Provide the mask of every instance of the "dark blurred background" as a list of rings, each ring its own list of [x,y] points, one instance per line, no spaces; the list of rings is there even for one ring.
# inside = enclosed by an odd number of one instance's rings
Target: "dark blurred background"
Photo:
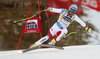
[[[32,3],[33,3],[30,14],[29,13],[29,17],[33,15],[37,12],[38,12],[38,0],[0,0],[0,50],[15,50],[16,48],[21,34],[25,21],[20,22],[16,23],[13,23],[14,20],[17,20],[26,18],[32,1]],[[71,34],[71,35],[64,39],[65,38],[61,39],[59,42],[58,41],[56,45],[59,46],[64,46],[79,45],[83,45],[87,44],[88,38],[88,37],[92,37],[91,36],[84,32],[84,28],[77,23],[75,22],[73,22],[68,28],[68,32],[69,30],[68,34],[69,33],[75,31],[79,31],[79,33],[75,34]],[[38,33],[24,33],[18,49],[23,49],[27,48],[35,42],[40,39],[40,34]],[[47,18],[44,11],[43,13],[42,11],[41,15],[42,31],[44,37],[47,33],[49,29],[48,25],[46,24],[50,23],[50,27],[56,22],[59,16],[60,15],[56,15],[50,16]],[[41,10],[45,9],[45,7],[47,0],[40,0],[40,4]],[[92,28],[92,30],[97,31],[93,29],[96,28],[91,24],[87,22],[85,22],[88,26]],[[83,14],[79,16],[85,15],[83,16],[88,16],[84,14]],[[49,41],[46,41],[48,42],[45,42],[46,45]],[[86,41],[82,39],[87,39],[87,41]],[[49,21],[48,19],[49,17]]]

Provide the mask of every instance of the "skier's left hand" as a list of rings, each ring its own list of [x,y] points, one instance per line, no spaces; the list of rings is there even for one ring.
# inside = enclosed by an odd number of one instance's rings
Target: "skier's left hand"
[[[47,8],[48,11],[52,11],[52,8],[50,7]]]
[[[87,32],[87,31],[91,33],[92,32],[91,28],[87,27],[85,28],[86,32]]]

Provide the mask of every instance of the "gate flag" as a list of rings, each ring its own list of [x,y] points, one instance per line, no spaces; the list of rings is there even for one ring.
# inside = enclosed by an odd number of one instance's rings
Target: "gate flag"
[[[24,33],[37,33],[41,32],[41,19],[40,21],[39,17],[33,17],[33,18],[26,20],[24,29]]]

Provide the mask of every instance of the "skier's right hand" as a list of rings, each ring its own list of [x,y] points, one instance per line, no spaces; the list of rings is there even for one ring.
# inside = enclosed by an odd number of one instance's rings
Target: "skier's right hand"
[[[48,11],[52,11],[52,8],[50,7],[47,8]]]
[[[85,29],[87,33],[87,30],[90,34],[92,32],[91,28],[87,27]]]

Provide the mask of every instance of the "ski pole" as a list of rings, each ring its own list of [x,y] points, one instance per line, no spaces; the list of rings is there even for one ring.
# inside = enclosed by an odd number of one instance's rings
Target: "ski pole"
[[[79,33],[79,31],[75,31],[77,32],[71,32],[68,34],[63,37],[65,38],[72,34]],[[86,30],[83,32],[88,32]]]
[[[43,10],[39,12],[38,12],[32,16],[28,18],[17,20],[13,22],[15,23],[21,21],[23,21],[34,17],[41,12],[47,11],[47,9],[45,9]]]
[[[75,32],[71,32],[68,34],[63,37],[65,38],[72,34],[77,33],[79,33],[77,31]]]

